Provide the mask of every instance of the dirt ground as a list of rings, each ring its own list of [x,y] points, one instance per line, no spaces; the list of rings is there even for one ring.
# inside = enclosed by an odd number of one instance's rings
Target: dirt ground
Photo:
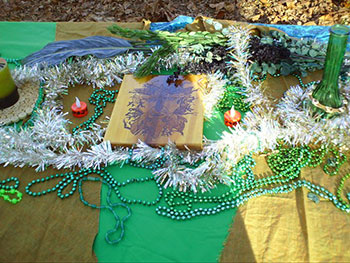
[[[153,22],[166,21],[171,21],[179,15],[185,15],[194,17],[198,15],[202,15],[214,18],[240,21],[282,24],[319,25],[331,25],[337,23],[350,24],[350,0],[233,0],[229,1],[211,0],[196,1],[156,0],[143,1],[141,0],[130,0],[126,1],[120,0],[112,1],[114,0],[0,0],[0,21],[121,21],[125,22],[140,21],[144,18]]]

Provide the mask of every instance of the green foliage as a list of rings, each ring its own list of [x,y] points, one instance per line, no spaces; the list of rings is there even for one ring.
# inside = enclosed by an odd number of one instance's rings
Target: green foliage
[[[151,41],[151,44],[161,45],[161,47],[155,51],[139,69],[135,73],[135,77],[143,77],[150,74],[155,67],[161,57],[165,57],[170,54],[177,52],[178,48],[185,48],[195,52],[202,53],[206,48],[215,45],[221,45],[225,46],[227,42],[227,38],[223,34],[218,32],[214,33],[210,33],[205,31],[193,32],[184,32],[172,33],[165,31],[159,31],[153,32],[149,30],[135,30],[127,29],[114,25],[107,29],[112,33],[122,37],[134,40]],[[206,58],[206,61],[212,61],[213,58],[208,51]]]
[[[290,59],[278,63],[264,62],[262,63],[254,62],[251,68],[252,72],[261,75],[272,74],[270,75],[280,74],[285,76],[294,73],[298,73],[302,76],[306,76],[308,71],[314,71],[323,68],[325,56],[326,56],[327,46],[316,42],[312,40],[300,39],[292,38],[285,34],[278,31],[271,31],[262,35],[260,41],[264,44],[275,44],[287,48],[291,52]]]

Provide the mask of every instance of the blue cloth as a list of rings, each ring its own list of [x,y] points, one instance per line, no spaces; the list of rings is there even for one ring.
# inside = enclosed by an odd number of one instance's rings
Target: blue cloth
[[[254,25],[261,25],[275,28],[283,31],[287,34],[292,37],[298,38],[302,38],[315,39],[320,42],[327,43],[329,38],[329,32],[330,26],[308,26],[290,25],[286,25],[264,24],[260,24],[258,23]],[[347,50],[350,51],[350,43],[348,40]]]
[[[308,38],[315,39],[320,42],[327,43],[329,36],[329,26],[309,26],[287,25],[265,24],[260,24],[258,23],[254,25],[260,25],[277,28],[283,31],[292,37],[301,38]],[[150,28],[152,31],[157,30],[167,31],[171,32],[175,32],[176,30],[184,28],[188,24],[193,22],[194,18],[187,16],[179,16],[171,22],[162,22],[152,23]],[[350,42],[348,42],[347,48],[350,52]]]
[[[194,18],[187,16],[179,16],[170,22],[161,22],[151,23],[150,30],[153,31],[157,30],[164,31],[174,32],[180,29],[182,29],[188,24],[192,23],[194,20]]]

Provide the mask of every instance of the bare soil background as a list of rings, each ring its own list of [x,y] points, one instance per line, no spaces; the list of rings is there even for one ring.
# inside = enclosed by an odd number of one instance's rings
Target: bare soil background
[[[194,0],[190,1],[172,0],[151,0],[147,1],[137,0],[130,0],[126,1],[120,0],[45,0],[0,0],[0,21],[108,21],[131,22],[138,22],[143,19],[147,19],[153,22],[167,21],[171,21],[179,15],[185,15],[194,17],[200,15],[220,19],[226,19],[239,21],[284,24],[315,25],[331,25],[337,23],[350,24],[350,0],[234,0],[228,1],[208,0],[198,1]]]

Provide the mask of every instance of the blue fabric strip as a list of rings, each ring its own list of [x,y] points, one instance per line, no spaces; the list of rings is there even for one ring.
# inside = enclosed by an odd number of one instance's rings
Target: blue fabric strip
[[[329,36],[329,26],[309,26],[287,25],[265,24],[256,23],[255,25],[260,25],[277,28],[287,33],[289,36],[299,38],[308,38],[315,39],[320,42],[327,43]],[[188,24],[193,22],[194,18],[187,16],[179,16],[171,22],[162,22],[152,23],[150,28],[152,31],[159,30],[165,31],[174,32],[179,29],[183,28]],[[347,47],[348,51],[350,51],[350,41]]]
[[[179,16],[170,22],[161,22],[151,23],[150,30],[153,31],[157,30],[164,31],[174,32],[177,30],[182,29],[188,24],[192,23],[194,20],[194,18],[187,16]]]

